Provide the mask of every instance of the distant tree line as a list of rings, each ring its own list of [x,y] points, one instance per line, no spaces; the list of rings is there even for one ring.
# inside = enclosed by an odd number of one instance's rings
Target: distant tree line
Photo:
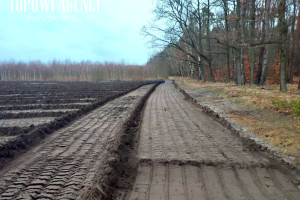
[[[105,62],[107,63],[88,62],[90,61],[76,62],[67,61],[61,62],[57,61],[53,61],[47,64],[38,61],[26,63],[22,62],[17,62],[12,61],[8,62],[4,62],[0,63],[0,81],[45,81],[43,80],[51,81],[99,81],[122,80],[141,80],[158,79],[167,78],[169,73],[166,69],[162,69],[150,64],[144,66],[134,65],[128,65],[120,63],[113,63]]]
[[[166,67],[170,73],[174,75],[195,77],[203,81],[214,81],[218,80],[227,81],[233,80],[239,85],[247,84],[245,83],[264,85],[269,77],[280,84],[281,91],[287,91],[286,82],[294,83],[295,76],[299,77],[300,73],[300,36],[299,32],[300,24],[300,5],[299,0],[182,0],[157,0],[156,6],[154,12],[156,17],[148,26],[144,27],[143,32],[151,41],[152,47],[162,50],[152,57],[151,62],[156,64],[162,67]]]

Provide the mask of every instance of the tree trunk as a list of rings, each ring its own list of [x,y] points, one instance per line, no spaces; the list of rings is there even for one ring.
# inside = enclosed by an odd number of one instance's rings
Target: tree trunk
[[[266,80],[266,73],[269,57],[269,49],[268,45],[266,45],[264,54],[263,59],[262,71],[261,72],[260,83],[258,84],[263,85],[264,85]]]
[[[295,54],[299,55],[300,49],[300,38],[299,38],[300,36],[299,32],[300,26],[300,5],[299,7],[299,11],[298,15],[296,28],[295,35],[295,46],[296,46],[295,50]],[[294,59],[294,64],[297,64],[296,68],[298,73],[298,76],[300,76],[300,71],[299,60],[298,56],[295,58]],[[300,81],[299,79],[298,89],[300,89]]]
[[[228,46],[229,44],[229,33],[228,16],[228,3],[227,1],[229,0],[222,0],[224,5],[223,5],[225,21],[226,40],[227,47],[226,48],[227,65],[227,81],[229,84],[230,80],[230,50]]]
[[[264,20],[264,24],[263,28],[264,34],[264,42],[268,42],[270,38],[269,27],[269,20],[270,6],[271,0],[265,0],[265,5]],[[260,85],[264,85],[266,80],[266,72],[268,64],[269,58],[269,46],[267,43],[265,46],[265,51],[263,59],[263,63],[261,75],[260,81]]]
[[[200,0],[197,0],[197,4],[198,20],[199,31],[198,40],[199,53],[202,54],[203,54],[202,38],[202,24],[201,13],[200,4]],[[198,66],[199,64],[199,75],[201,76],[200,78],[204,83],[205,81],[205,73],[203,65],[203,62],[199,54],[198,56],[199,62]]]
[[[211,82],[215,82],[214,75],[212,69],[212,62],[210,59],[209,63],[209,67],[208,65],[209,70],[209,74],[210,80]]]
[[[236,56],[235,55],[237,51],[235,49],[231,49],[232,53],[231,51],[232,55],[232,78],[237,84],[236,69]]]
[[[281,38],[280,39],[280,90],[284,92],[287,92],[286,79],[286,57],[285,46],[287,38],[287,34],[288,30],[287,25],[285,20],[286,4],[286,0],[280,0],[280,2],[278,8],[278,24],[280,31]]]
[[[240,50],[236,52],[236,71],[237,85],[242,85],[241,68],[241,55],[242,49],[240,45]],[[240,13],[241,9],[240,0],[237,0],[236,5],[236,10],[237,18],[238,18],[236,22],[237,38],[238,44],[240,41],[241,28],[240,19]]]
[[[259,84],[260,84],[260,82],[262,71],[263,62],[264,52],[265,48],[263,47],[260,48],[259,58],[258,69],[256,77],[256,83]]]
[[[199,75],[200,79],[204,82],[207,81],[205,79],[204,68],[203,63],[200,59],[198,64],[199,66],[198,65],[199,71]]]
[[[251,6],[250,17],[251,21],[250,24],[250,33],[251,41],[254,45],[255,41],[255,8],[255,4],[256,0],[251,0]],[[254,79],[255,61],[255,49],[256,48],[252,47],[250,53],[250,63],[251,67],[250,72],[250,85],[254,85]]]
[[[296,44],[295,37],[295,26],[296,16],[297,18],[296,13],[296,0],[293,0],[293,15],[291,27],[291,37],[292,41],[291,43],[292,45],[291,50],[290,63],[289,61],[290,69],[290,73],[289,82],[292,83],[293,83],[294,67],[295,48]]]
[[[241,69],[240,68],[241,78],[241,84],[245,84],[245,72],[244,63],[245,61],[244,56],[246,49],[244,46],[245,42],[245,20],[247,8],[248,0],[242,0],[242,4],[241,6],[239,2],[239,5],[241,14],[240,15],[240,19],[241,39],[242,45],[240,51],[240,57],[241,61],[240,65]]]
[[[235,65],[236,69],[236,79],[237,85],[242,85],[241,76],[241,62],[240,51],[236,51],[235,55],[236,54],[235,64],[236,63]]]
[[[210,0],[207,0],[207,13],[208,11],[207,18],[207,44],[209,59],[208,65],[210,81],[213,82],[214,82],[214,76],[212,70],[212,54],[211,47],[210,30]]]

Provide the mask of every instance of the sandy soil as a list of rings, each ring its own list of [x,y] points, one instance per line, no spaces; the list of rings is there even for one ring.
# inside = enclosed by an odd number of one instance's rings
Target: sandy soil
[[[189,165],[159,165],[145,166],[141,165],[138,170],[138,175],[133,189],[130,195],[130,200],[156,200],[160,199],[177,200],[197,200],[216,199],[220,200],[227,199],[234,199],[238,200],[255,199],[259,200],[266,199],[274,200],[277,199],[299,199],[299,191],[285,175],[277,170],[273,169],[257,168],[244,169],[234,168],[222,168],[204,165],[200,167]]]
[[[160,83],[157,81],[141,81],[139,82],[105,82],[101,83],[97,82],[55,82],[55,84],[42,82],[1,82],[0,86],[0,169],[7,163],[11,161],[14,157],[27,151],[39,143],[43,139],[57,130],[69,124],[74,120],[87,113],[112,100],[128,93],[144,85]]]
[[[300,168],[300,118],[295,115],[298,106],[293,106],[292,101],[299,102],[299,90],[297,90],[297,85],[289,85],[289,93],[280,93],[278,85],[254,86],[245,85],[238,88],[234,83],[203,83],[194,79],[178,77],[173,77],[176,83],[183,91],[189,99],[212,115],[218,115],[222,124],[229,122],[231,126],[245,136],[247,135],[261,144],[265,149],[272,151],[288,163]]]
[[[33,118],[17,119],[1,119],[0,122],[0,127],[28,127],[33,124],[33,125],[37,126],[35,125],[45,124],[50,122],[54,120],[56,118],[52,117],[41,117],[37,118]]]
[[[184,100],[184,96],[177,90],[171,82],[167,82],[158,87],[149,99],[146,106],[141,127],[139,145],[137,154],[140,162],[136,179],[132,191],[123,195],[123,199],[137,200],[156,200],[160,199],[171,200],[191,200],[208,199],[213,200],[220,199],[255,199],[259,200],[264,199],[299,199],[300,192],[292,180],[289,171],[274,163],[265,153],[259,152],[254,152],[244,146],[240,138],[229,131],[213,119],[204,113],[198,108]]]
[[[0,172],[0,199],[94,199],[139,200],[157,200],[161,199],[170,200],[217,200],[230,199],[243,200],[280,199],[299,200],[300,192],[295,181],[296,173],[281,165],[266,152],[256,151],[245,146],[238,135],[231,132],[209,116],[203,113],[201,109],[186,101],[184,96],[174,86],[171,81],[167,81],[156,89],[149,98],[142,114],[141,124],[136,109],[137,104],[142,106],[141,99],[145,100],[152,86],[144,86],[126,95],[109,102],[103,106],[76,120],[70,125],[55,132],[41,144],[24,155],[13,161]],[[100,179],[109,181],[98,185]],[[112,170],[107,170],[107,162],[111,166]],[[119,147],[115,150],[116,142]],[[124,133],[120,134],[124,127]]]
[[[57,131],[47,138],[44,142],[21,157],[11,162],[9,166],[0,171],[0,199],[35,199],[39,198],[52,199],[73,199],[80,198],[96,181],[97,175],[103,172],[103,166],[110,158],[108,152],[112,145],[120,128],[133,109],[135,104],[149,91],[152,85],[146,85],[126,95],[116,99],[93,111],[89,114],[75,121],[70,125]]]
[[[44,112],[49,113],[64,112],[70,112],[79,110],[77,109],[56,109],[50,110],[36,109],[32,109],[30,110],[12,110],[0,111],[0,114],[10,113],[14,114],[23,113],[39,113]]]
[[[149,99],[146,106],[143,122],[141,127],[139,153],[139,157],[144,160],[176,162],[177,161],[181,163],[196,162],[207,164],[224,164],[230,166],[234,165],[249,166],[261,166],[268,165],[269,161],[260,154],[255,153],[244,147],[240,138],[233,134],[223,126],[194,106],[184,100],[184,96],[169,82],[159,86]]]

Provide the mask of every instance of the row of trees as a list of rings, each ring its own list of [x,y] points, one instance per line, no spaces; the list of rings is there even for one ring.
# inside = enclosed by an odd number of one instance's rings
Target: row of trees
[[[167,67],[168,71],[173,75],[190,76],[196,77],[203,81],[215,81],[217,74],[226,78],[227,83],[231,80],[236,81],[237,85],[242,85],[248,82],[252,85],[257,84],[264,85],[266,82],[267,75],[276,78],[276,67],[278,67],[278,73],[281,91],[287,91],[286,82],[288,81],[292,83],[295,75],[299,77],[300,69],[299,63],[300,47],[300,37],[299,33],[300,21],[300,5],[299,0],[180,0],[158,0],[154,12],[156,16],[154,21],[143,29],[144,34],[151,39],[150,41],[154,48],[162,49],[162,51],[156,54],[149,62],[155,63],[159,66]],[[221,69],[222,73],[218,73]]]
[[[5,62],[0,64],[0,81],[42,81],[46,80],[51,81],[99,81],[122,80],[137,80],[158,79],[167,78],[168,75],[166,70],[160,69],[156,66],[149,65],[143,66],[132,65],[128,65],[120,63],[104,63],[82,62],[79,63],[67,61],[63,62],[54,61],[50,63],[46,64],[38,61],[29,63],[17,62],[12,61],[10,62]]]

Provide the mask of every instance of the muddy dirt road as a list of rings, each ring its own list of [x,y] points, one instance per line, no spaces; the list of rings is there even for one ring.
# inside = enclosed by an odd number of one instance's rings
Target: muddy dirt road
[[[110,159],[108,153],[113,144],[120,127],[128,117],[137,103],[150,89],[154,85],[146,85],[126,95],[116,99],[93,111],[87,115],[75,121],[70,125],[55,132],[40,145],[14,161],[8,166],[0,171],[0,200],[9,199],[84,199],[82,196],[91,188],[103,171],[103,165]]]
[[[137,200],[198,200],[207,199],[211,200],[234,199],[238,200],[245,199],[255,199],[259,200],[266,199],[300,199],[300,193],[298,189],[291,179],[287,172],[274,166],[274,162],[266,154],[259,152],[253,152],[242,144],[241,139],[229,131],[213,119],[205,114],[198,108],[184,100],[184,96],[177,90],[171,82],[167,82],[158,87],[147,101],[141,126],[140,137],[137,153],[138,159],[140,160],[136,179],[132,191],[125,194],[123,199]]]
[[[141,99],[145,100],[153,85],[144,86],[126,95],[112,101],[73,122],[68,126],[57,131],[47,138],[44,142],[21,157],[13,161],[5,168],[0,171],[0,199],[90,199],[86,197],[123,200],[221,200],[226,199],[247,200],[278,199],[299,200],[300,193],[290,171],[285,167],[277,164],[267,153],[254,151],[244,146],[240,138],[229,131],[213,119],[205,114],[198,108],[184,100],[184,96],[176,89],[172,83],[167,81],[156,88],[147,101],[140,124],[133,119],[134,128],[120,137],[120,130],[136,108],[137,104],[141,105]],[[107,177],[114,177],[120,173],[120,178],[108,181],[101,185],[108,185],[105,190],[95,186],[97,181],[108,174],[106,166],[108,162],[117,167]],[[113,160],[110,153],[113,148],[118,137],[123,139],[118,140],[124,148],[116,151],[125,159]]]

